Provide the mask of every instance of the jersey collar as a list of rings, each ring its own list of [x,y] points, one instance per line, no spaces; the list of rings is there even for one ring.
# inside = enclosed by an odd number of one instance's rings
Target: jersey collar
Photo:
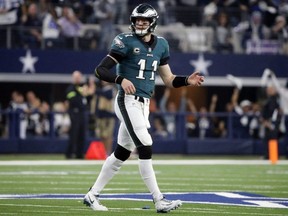
[[[156,36],[153,34],[151,34],[151,40],[148,42],[144,42],[141,38],[139,35],[138,37],[135,33],[135,35],[148,50],[151,49],[152,51],[155,47],[157,43],[157,36]]]

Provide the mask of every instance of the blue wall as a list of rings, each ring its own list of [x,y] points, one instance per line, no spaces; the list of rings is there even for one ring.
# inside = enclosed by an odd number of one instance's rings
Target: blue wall
[[[210,76],[225,76],[229,73],[236,76],[249,77],[260,77],[262,74],[264,69],[268,67],[276,72],[278,77],[287,78],[288,70],[288,57],[283,55],[263,55],[215,54],[203,54],[204,61],[210,61],[211,65],[207,67],[208,72]],[[32,58],[38,58],[34,65],[35,73],[67,74],[69,74],[76,69],[80,70],[85,74],[93,74],[94,68],[107,53],[105,52],[82,51],[48,50],[30,50]],[[27,50],[21,49],[8,50],[4,49],[0,49],[0,73],[22,73],[23,65],[19,58],[27,55]],[[176,53],[171,53],[170,65],[175,74],[179,74],[188,75],[195,69],[191,61],[199,61],[199,57],[202,54]],[[29,74],[31,71],[27,71]]]

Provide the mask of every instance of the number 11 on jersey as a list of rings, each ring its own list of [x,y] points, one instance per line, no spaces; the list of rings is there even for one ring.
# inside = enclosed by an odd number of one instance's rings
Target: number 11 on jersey
[[[140,59],[138,63],[138,65],[140,65],[139,73],[137,77],[136,75],[136,78],[141,79],[145,79],[144,74],[144,73],[146,66],[146,60],[144,59]],[[157,69],[157,63],[158,63],[155,59],[152,64],[153,70],[151,74],[150,80],[154,80],[155,78],[155,73]]]

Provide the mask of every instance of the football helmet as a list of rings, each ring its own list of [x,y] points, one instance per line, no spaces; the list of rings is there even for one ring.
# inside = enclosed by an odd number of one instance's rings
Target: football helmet
[[[134,33],[139,36],[144,36],[149,33],[153,33],[157,26],[157,22],[158,18],[159,17],[157,12],[151,5],[147,4],[144,3],[137,6],[133,11],[130,17],[130,19],[131,23],[130,28],[132,31]],[[144,18],[149,20],[150,24],[148,28],[139,30],[140,29],[136,29],[136,18]]]

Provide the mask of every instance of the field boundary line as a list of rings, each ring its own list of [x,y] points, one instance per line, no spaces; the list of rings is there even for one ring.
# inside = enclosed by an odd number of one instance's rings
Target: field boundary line
[[[206,160],[153,160],[153,164],[156,165],[272,165],[270,161],[266,160],[230,160],[218,159],[220,160],[215,159],[215,160],[208,159]],[[51,165],[101,165],[105,162],[102,160],[12,160],[6,161],[0,161],[0,166],[19,166],[24,165],[22,166],[31,165],[39,166],[44,165],[42,166]],[[124,165],[138,165],[138,160],[127,160],[129,161],[125,161]],[[279,160],[277,164],[278,165],[288,165],[288,160]]]

